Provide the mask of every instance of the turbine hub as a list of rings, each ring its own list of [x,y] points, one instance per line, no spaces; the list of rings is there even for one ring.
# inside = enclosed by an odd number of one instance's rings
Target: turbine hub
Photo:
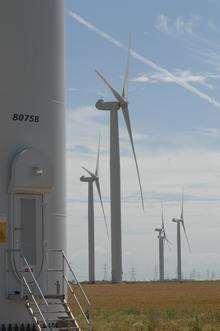
[[[123,103],[120,103],[120,106],[123,108],[128,108],[128,102],[125,98]]]

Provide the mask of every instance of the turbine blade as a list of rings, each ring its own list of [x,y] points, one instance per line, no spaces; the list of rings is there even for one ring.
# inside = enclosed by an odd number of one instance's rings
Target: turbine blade
[[[182,225],[184,232],[187,242],[189,249],[190,253],[191,252],[191,248],[188,236],[186,230],[185,226],[184,221],[180,222],[182,223]]]
[[[131,34],[129,34],[128,52],[127,62],[124,76],[124,80],[122,94],[123,98],[127,99],[128,95],[128,85],[129,75],[130,63],[131,47]]]
[[[105,214],[103,202],[101,192],[100,185],[98,177],[95,181],[98,193],[100,200],[102,210],[104,218],[106,231],[107,237],[109,241],[109,233],[108,229],[106,216]]]
[[[94,177],[96,175],[94,174],[90,171],[84,167],[82,167],[90,176]]]
[[[109,82],[105,79],[103,75],[96,70],[95,69],[96,74],[101,78],[111,91],[115,97],[118,102],[122,105],[125,103],[125,99],[113,88]]]
[[[166,235],[165,230],[164,232],[164,237],[168,244],[169,243],[171,246],[172,244],[173,243],[169,241]]]
[[[96,167],[95,174],[98,178],[99,169],[99,165],[100,151],[100,134],[99,136],[98,151],[97,156]]]
[[[181,220],[183,220],[184,216],[183,212],[184,198],[184,189],[182,189],[182,196],[181,209],[181,218],[180,216]]]
[[[161,213],[162,225],[162,229],[165,229],[164,220],[163,206],[163,202],[161,200],[161,211],[162,209]]]
[[[144,202],[142,188],[140,176],[137,160],[135,151],[133,139],[131,127],[129,113],[127,106],[126,108],[122,108],[123,114],[124,119],[125,121],[129,136],[132,148],[134,158],[136,166],[137,173],[139,185],[140,189],[142,205],[143,211],[144,209]]]
[[[172,243],[166,238],[165,237],[165,242],[166,242],[169,249],[169,251],[171,251],[171,247]]]

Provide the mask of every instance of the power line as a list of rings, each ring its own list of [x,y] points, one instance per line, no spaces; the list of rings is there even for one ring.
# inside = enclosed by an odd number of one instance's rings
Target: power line
[[[108,274],[107,265],[105,262],[104,267],[104,272],[103,277],[103,281],[108,281]]]
[[[136,280],[136,274],[134,266],[132,266],[131,273],[130,281],[133,282],[137,281]]]

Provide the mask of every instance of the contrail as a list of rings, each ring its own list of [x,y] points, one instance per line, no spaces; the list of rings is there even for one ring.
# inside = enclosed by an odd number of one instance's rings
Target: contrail
[[[184,82],[181,78],[177,77],[170,72],[166,69],[160,66],[154,62],[143,56],[134,50],[132,48],[131,52],[131,56],[137,60],[147,65],[155,70],[160,72],[166,75],[170,78],[177,84],[187,90],[193,94],[198,96],[202,99],[209,102],[210,103],[216,107],[220,108],[220,103],[208,95],[202,92],[190,84],[186,82]],[[83,18],[77,14],[67,9],[67,13],[74,19],[79,23],[85,26],[92,31],[96,33],[117,47],[122,49],[127,50],[127,46],[126,46],[105,32],[101,30]]]

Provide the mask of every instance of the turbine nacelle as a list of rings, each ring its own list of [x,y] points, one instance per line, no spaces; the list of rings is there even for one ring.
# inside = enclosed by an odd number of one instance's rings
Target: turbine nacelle
[[[161,207],[162,211],[161,216],[161,222],[162,220],[161,228],[155,228],[155,231],[158,232],[158,239],[160,240],[162,239],[163,241],[163,245],[164,243],[165,242],[166,242],[170,250],[170,245],[172,244],[168,239],[166,235],[165,226],[164,220],[163,205],[161,201]]]
[[[92,177],[81,176],[80,179],[81,182],[91,182]]]
[[[111,91],[117,101],[118,102],[115,102],[119,104],[119,108],[126,109],[128,107],[128,103],[127,99],[125,95],[125,86],[123,89],[122,94],[121,94],[117,91],[112,86],[99,71],[95,70],[96,74],[98,75],[100,79],[104,81],[104,82],[108,87]],[[125,80],[124,84],[127,86],[128,81],[128,77],[126,77]],[[111,102],[109,103],[113,103],[114,105],[114,102]],[[98,103],[100,101],[99,99]]]
[[[160,238],[164,239],[165,237],[165,233],[163,228],[155,228],[155,232],[158,232],[158,239],[162,239]]]
[[[113,102],[106,102],[102,99],[101,99],[96,102],[95,106],[98,110],[109,111],[115,111],[119,110],[121,106],[120,107],[120,103],[115,101]]]
[[[92,176],[88,177],[84,176],[81,176],[80,179],[81,182],[91,182],[95,180],[97,179]]]
[[[95,181],[99,179],[98,174],[99,173],[94,173],[88,170],[87,168],[83,167],[82,168],[91,176],[89,177],[82,176],[79,178],[86,179],[87,178],[93,181]]]
[[[182,222],[182,220],[177,218],[173,218],[172,221],[172,222],[179,223],[177,222]]]

